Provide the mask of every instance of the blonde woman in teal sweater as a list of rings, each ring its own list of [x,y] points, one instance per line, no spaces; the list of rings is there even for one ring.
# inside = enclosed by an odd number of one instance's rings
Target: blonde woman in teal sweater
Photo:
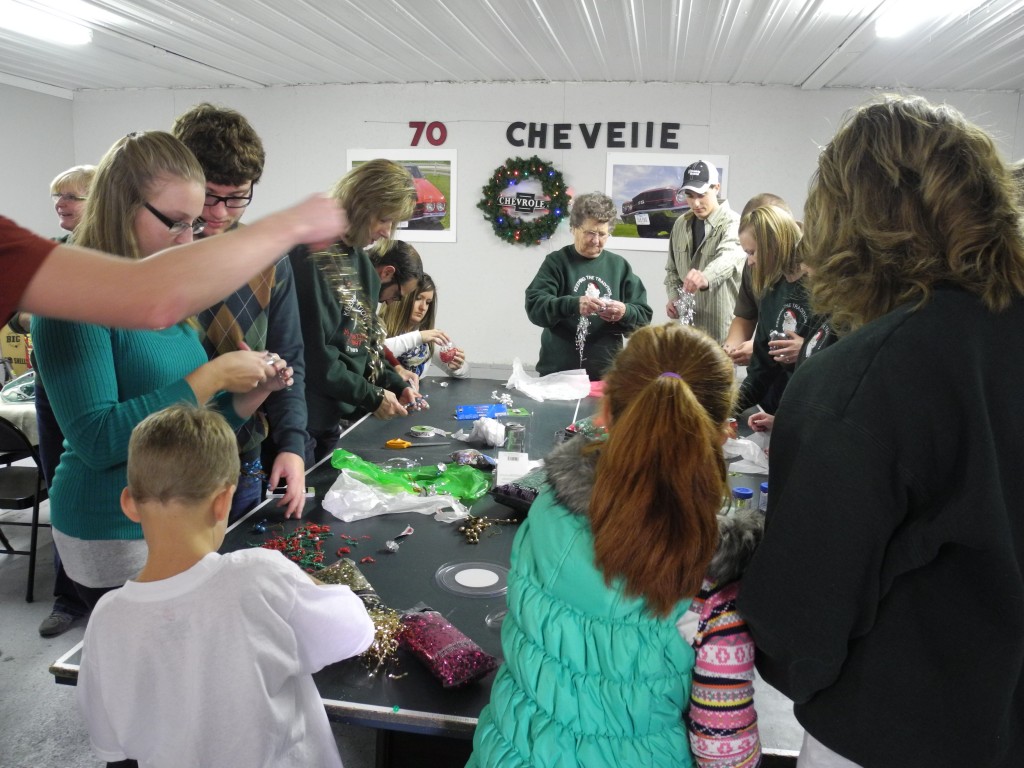
[[[194,329],[186,322],[158,330],[123,330],[36,316],[31,327],[39,368],[46,380],[53,408],[66,439],[65,449],[50,492],[53,535],[69,575],[82,586],[82,601],[91,606],[105,592],[120,586],[141,568],[147,552],[140,527],[121,514],[119,500],[126,481],[127,446],[132,428],[147,415],[177,402],[204,403],[211,401],[237,429],[270,392],[287,385],[292,371],[276,354],[241,351],[208,361]],[[117,142],[100,162],[85,218],[75,234],[80,245],[139,259],[190,239],[203,225],[197,221],[204,199],[204,178],[198,163],[184,145],[165,132],[133,133]]]

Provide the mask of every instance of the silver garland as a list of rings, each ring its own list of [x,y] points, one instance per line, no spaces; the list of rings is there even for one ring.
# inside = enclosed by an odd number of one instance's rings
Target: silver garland
[[[581,315],[578,320],[575,338],[575,343],[579,354],[580,368],[584,368],[584,354],[585,346],[591,324],[590,317]],[[599,298],[599,294],[593,294],[589,293],[587,295],[593,298]],[[611,297],[610,294],[606,294],[604,298],[605,302],[609,301]]]
[[[575,341],[579,356],[579,367],[584,369],[584,349],[590,325],[590,320],[588,316],[579,316],[576,332]]]
[[[365,335],[368,355],[369,380],[376,385],[382,384],[385,370],[385,332],[376,314],[371,311],[364,287],[361,283],[352,250],[335,243],[328,249],[311,254],[311,258],[324,276],[336,296],[343,313],[354,319],[354,331]]]
[[[684,325],[693,325],[696,302],[696,294],[687,291],[681,286],[677,286],[677,292],[679,297],[674,303],[680,323]]]

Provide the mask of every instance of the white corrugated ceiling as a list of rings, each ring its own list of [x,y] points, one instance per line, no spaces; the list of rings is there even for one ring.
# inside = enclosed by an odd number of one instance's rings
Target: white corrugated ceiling
[[[94,32],[91,45],[65,48],[0,29],[0,83],[69,94],[83,89],[257,87],[303,84],[492,81],[601,81],[777,84],[813,88],[837,87],[1024,91],[1024,0],[988,0],[969,13],[923,23],[902,39],[877,39],[873,22],[896,6],[909,4],[920,12],[944,0],[559,0],[234,0],[227,3],[199,0],[0,0],[0,15],[5,3],[54,9],[81,19]]]

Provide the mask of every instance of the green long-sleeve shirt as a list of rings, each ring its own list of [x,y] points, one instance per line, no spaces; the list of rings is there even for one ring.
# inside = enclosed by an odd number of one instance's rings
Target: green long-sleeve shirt
[[[615,354],[623,347],[623,336],[650,323],[654,312],[647,303],[646,289],[623,256],[606,250],[594,259],[583,258],[571,244],[563,248],[548,254],[525,293],[526,311],[530,322],[543,328],[537,371],[541,375],[584,367],[591,379],[599,379],[607,370]],[[587,294],[588,289],[601,297],[621,302],[626,305],[624,317],[619,322],[607,322],[596,315],[589,318],[589,326],[583,353],[582,365],[576,344],[580,297]]]
[[[390,365],[384,362],[384,376],[380,384],[370,381],[369,350],[367,336],[356,331],[356,319],[343,310],[328,280],[305,246],[299,246],[289,254],[298,299],[306,366],[306,396],[309,432],[319,432],[332,428],[342,419],[356,417],[376,410],[383,399],[382,387],[400,395],[406,384]],[[351,256],[366,297],[368,313],[376,314],[380,288],[380,279],[368,256],[360,249],[352,249]]]

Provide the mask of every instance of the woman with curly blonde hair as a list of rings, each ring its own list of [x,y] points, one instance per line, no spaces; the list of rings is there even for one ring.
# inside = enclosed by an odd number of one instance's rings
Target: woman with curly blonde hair
[[[1024,266],[1020,258],[1019,211],[1014,183],[989,136],[949,106],[928,104],[923,98],[895,98],[865,110],[836,137],[822,155],[805,208],[806,264],[816,272],[811,284],[814,303],[828,309],[838,330],[851,330],[908,302],[921,306],[940,283],[951,283],[979,297],[990,311],[1002,311],[1024,290]]]
[[[772,445],[767,533],[745,578],[739,606],[754,632],[761,676],[795,701],[795,713],[806,732],[800,767],[874,765],[968,765],[984,768],[1016,767],[1024,750],[1024,530],[1018,498],[1024,424],[1019,395],[1024,359],[1013,343],[1024,326],[1024,240],[1009,171],[988,135],[952,108],[915,97],[890,96],[857,110],[822,152],[805,209],[803,258],[810,267],[814,306],[845,331],[839,341],[803,362],[791,380],[778,410]]]

